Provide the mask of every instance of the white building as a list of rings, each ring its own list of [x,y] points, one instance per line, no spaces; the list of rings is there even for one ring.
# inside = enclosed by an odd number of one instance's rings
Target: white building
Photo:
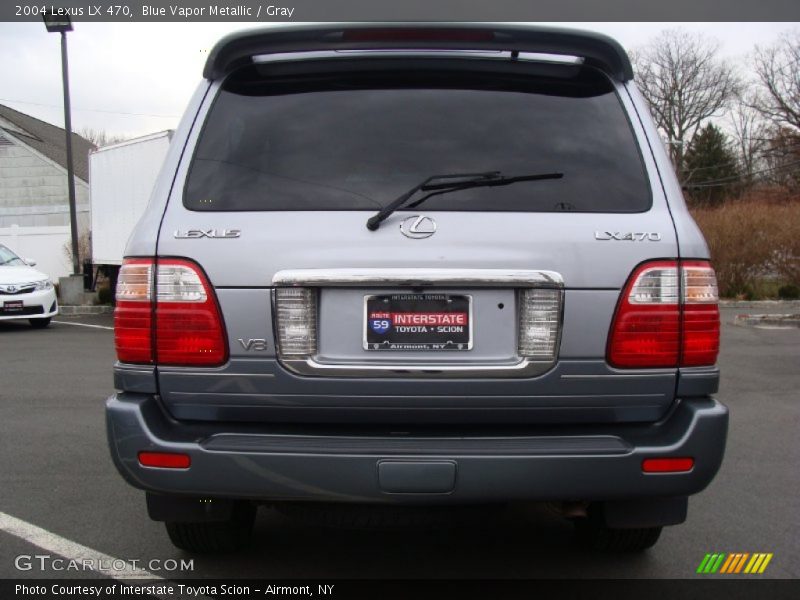
[[[38,268],[55,279],[71,272],[71,262],[64,250],[70,243],[70,222],[67,183],[65,130],[0,104],[0,242],[24,258],[35,258]],[[79,235],[87,235],[90,227],[90,204],[88,178],[88,155],[93,146],[90,142],[73,133],[72,142]]]

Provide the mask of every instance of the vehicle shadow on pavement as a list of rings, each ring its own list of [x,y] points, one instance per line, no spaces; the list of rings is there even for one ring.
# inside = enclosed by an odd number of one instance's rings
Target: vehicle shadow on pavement
[[[0,321],[0,334],[5,333],[30,333],[43,331],[40,329],[36,329],[29,324],[27,319],[5,320]]]
[[[381,527],[320,527],[303,518],[287,517],[273,509],[262,508],[259,513],[251,547],[232,555],[209,557],[195,556],[195,572],[211,577],[236,571],[238,577],[273,576],[292,578],[486,578],[575,577],[577,561],[585,567],[581,577],[605,577],[609,566],[625,562],[635,571],[649,563],[648,555],[605,555],[592,552],[576,542],[573,525],[546,505],[537,504],[475,511],[470,522],[445,518],[400,529]]]

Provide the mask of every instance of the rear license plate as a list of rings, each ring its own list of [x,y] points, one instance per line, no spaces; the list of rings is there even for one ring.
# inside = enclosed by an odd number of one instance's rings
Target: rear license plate
[[[3,308],[4,312],[21,312],[23,309],[23,301],[7,301],[3,303]]]
[[[417,350],[426,351],[459,350],[464,351],[472,349],[472,324],[471,295],[429,294],[394,294],[370,296],[365,297],[365,317],[364,350]]]

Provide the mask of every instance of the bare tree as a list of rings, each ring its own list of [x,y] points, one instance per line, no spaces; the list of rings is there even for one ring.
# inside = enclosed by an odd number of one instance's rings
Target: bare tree
[[[666,137],[671,157],[678,173],[682,174],[684,167],[684,153],[701,124],[708,119],[718,115],[728,106],[738,89],[738,79],[732,66],[718,58],[719,43],[706,37],[681,30],[664,30],[649,44],[632,53],[640,89],[647,100],[658,126]]]
[[[90,232],[84,232],[79,236],[78,243],[78,253],[81,261],[91,260],[92,252],[91,253],[92,244]],[[71,242],[67,242],[63,244],[62,249],[64,256],[70,264],[72,261],[72,249]]]
[[[800,189],[800,132],[788,126],[779,126],[775,125],[770,132],[770,136],[763,153],[766,168],[762,178],[765,182],[795,190]]]
[[[800,133],[800,29],[790,32],[785,32],[776,44],[765,47],[755,47],[754,66],[759,82],[759,92],[754,106],[763,116],[781,128],[789,127]]]
[[[736,100],[732,105],[728,117],[731,127],[732,136],[739,160],[744,184],[749,185],[753,183],[754,174],[764,166],[763,155],[770,138],[770,132],[769,123],[763,119],[760,113],[753,108],[755,100],[753,92],[749,91],[738,94]]]
[[[96,129],[89,127],[85,127],[80,130],[79,135],[92,143],[97,147],[101,147],[117,143],[126,140],[127,138],[123,136],[110,134],[102,129]]]

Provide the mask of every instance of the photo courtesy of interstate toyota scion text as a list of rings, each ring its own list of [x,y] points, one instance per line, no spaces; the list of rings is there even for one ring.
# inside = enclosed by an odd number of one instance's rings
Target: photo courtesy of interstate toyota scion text
[[[599,34],[543,27],[463,24],[325,25],[240,31],[222,39],[208,55],[202,79],[175,133],[146,211],[128,242],[115,294],[116,391],[106,406],[109,448],[120,475],[145,493],[150,518],[163,522],[174,545],[191,552],[229,552],[249,542],[258,505],[317,516],[321,524],[391,522],[401,526],[429,512],[525,502],[548,502],[574,523],[577,539],[600,551],[642,551],[655,544],[663,528],[686,520],[689,497],[707,488],[723,461],[729,412],[718,400],[719,295],[707,245],[688,212],[670,160],[635,83],[629,58],[618,42]]]

